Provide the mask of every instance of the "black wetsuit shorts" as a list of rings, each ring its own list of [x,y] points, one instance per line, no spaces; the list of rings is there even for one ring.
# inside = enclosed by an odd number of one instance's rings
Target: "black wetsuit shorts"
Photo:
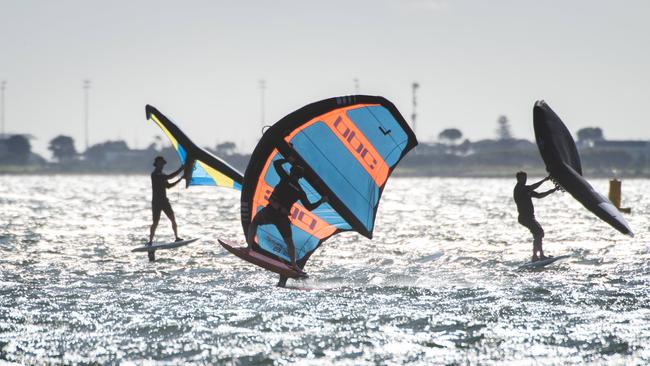
[[[153,221],[159,221],[161,214],[161,212],[165,212],[166,216],[171,219],[174,214],[170,203],[168,199],[164,198],[165,199],[152,200],[152,207]]]
[[[276,226],[277,230],[279,231],[283,238],[288,238],[292,237],[291,225],[290,222],[289,217],[278,210],[270,206],[266,206],[256,214],[254,220],[257,224],[262,225],[272,224]]]
[[[544,237],[544,231],[541,225],[537,221],[534,216],[519,216],[518,221],[519,223],[529,229],[535,239],[540,239]]]

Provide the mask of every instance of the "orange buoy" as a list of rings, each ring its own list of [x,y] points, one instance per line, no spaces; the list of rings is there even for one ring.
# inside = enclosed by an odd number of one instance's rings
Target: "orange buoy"
[[[621,200],[622,182],[615,178],[614,178],[609,181],[609,191],[608,198],[614,205],[618,210],[624,213],[630,213],[632,208],[621,208]]]

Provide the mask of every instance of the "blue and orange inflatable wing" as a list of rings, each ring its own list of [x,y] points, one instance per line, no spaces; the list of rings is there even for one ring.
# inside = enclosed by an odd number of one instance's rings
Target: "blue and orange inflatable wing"
[[[372,237],[378,205],[387,180],[399,162],[417,143],[416,136],[394,105],[383,97],[358,95],[333,98],[310,104],[288,115],[267,130],[256,147],[247,166],[241,198],[241,215],[243,228],[245,233],[256,214],[267,205],[270,196],[280,179],[273,162],[279,159],[294,161],[304,169],[304,177],[300,181],[301,188],[305,191],[310,202],[314,202],[326,195],[330,201],[309,212],[298,202],[289,210],[293,240],[296,248],[296,259],[303,264],[318,246],[334,234],[344,231],[356,231],[368,238]],[[289,261],[286,245],[274,225],[264,225],[257,228],[256,243],[263,254]],[[290,162],[284,162],[282,167],[287,173],[291,166]]]
[[[186,182],[187,186],[200,185],[213,185],[241,190],[243,181],[242,174],[225,162],[212,154],[196,146],[172,121],[151,105],[146,105],[146,117],[157,124],[168,138],[176,151],[182,164],[186,165],[185,174]]]

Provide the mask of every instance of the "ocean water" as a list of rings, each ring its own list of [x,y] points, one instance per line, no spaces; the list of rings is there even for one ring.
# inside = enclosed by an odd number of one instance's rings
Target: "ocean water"
[[[626,217],[637,234],[634,239],[622,235],[585,210],[566,193],[556,193],[536,203],[536,215],[546,231],[545,248],[548,254],[573,254],[571,258],[537,271],[517,269],[530,258],[532,236],[516,222],[516,210],[511,197],[514,179],[429,179],[391,178],[381,200],[373,241],[352,233],[339,234],[324,244],[312,257],[306,268],[312,277],[302,281],[290,281],[288,290],[275,287],[276,277],[227,253],[216,243],[219,236],[243,243],[238,192],[205,187],[169,191],[183,237],[201,237],[200,241],[183,248],[158,253],[156,263],[149,263],[145,254],[129,251],[147,240],[150,217],[149,176],[0,176],[0,360],[30,364],[55,363],[133,363],[314,364],[579,364],[583,363],[650,364],[650,261],[649,246],[650,180],[625,180],[623,186],[623,201],[634,210]],[[156,239],[172,240],[170,224],[163,216]],[[607,180],[593,180],[594,186],[606,194]]]

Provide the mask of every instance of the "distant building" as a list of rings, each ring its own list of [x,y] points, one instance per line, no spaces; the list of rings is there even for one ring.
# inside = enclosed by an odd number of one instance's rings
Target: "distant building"
[[[422,142],[417,145],[413,151],[413,155],[441,155],[446,154],[447,146],[439,143],[434,143]]]
[[[632,140],[599,140],[593,142],[592,148],[595,150],[604,151],[615,151],[624,152],[635,158],[642,156],[645,158],[650,158],[650,141]]]
[[[500,140],[484,139],[471,143],[471,151],[474,153],[478,153],[500,151],[518,151],[537,150],[537,147],[535,143],[524,139],[510,139]]]
[[[148,162],[153,159],[156,153],[146,149],[129,149],[131,150],[119,151],[106,151],[103,157],[103,162],[109,164],[124,162],[134,162],[143,161]]]

